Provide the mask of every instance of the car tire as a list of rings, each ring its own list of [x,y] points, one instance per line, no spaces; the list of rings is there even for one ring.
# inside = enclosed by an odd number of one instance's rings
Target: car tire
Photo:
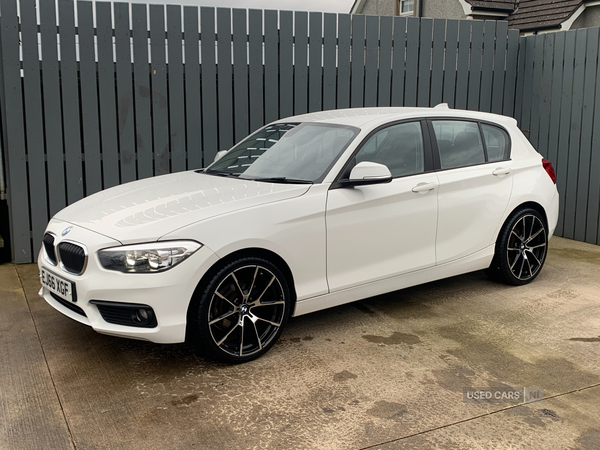
[[[545,219],[538,211],[527,207],[516,210],[506,221],[499,234],[492,263],[485,272],[493,280],[517,286],[526,284],[534,280],[539,274],[544,264],[547,255],[548,231]]]
[[[194,322],[194,340],[196,344],[214,358],[227,363],[244,363],[260,357],[272,347],[280,336],[290,314],[291,304],[290,288],[284,275],[275,265],[266,259],[255,257],[245,257],[230,262],[218,269],[205,287],[200,292],[193,318]]]

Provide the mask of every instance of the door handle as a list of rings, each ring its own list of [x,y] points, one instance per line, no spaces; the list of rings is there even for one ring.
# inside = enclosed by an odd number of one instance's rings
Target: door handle
[[[491,173],[495,176],[497,176],[501,177],[507,175],[511,172],[511,168],[497,168]]]
[[[420,183],[414,187],[412,188],[412,192],[418,193],[420,194],[424,194],[432,190],[436,187],[436,184],[432,182],[428,182],[430,183]]]

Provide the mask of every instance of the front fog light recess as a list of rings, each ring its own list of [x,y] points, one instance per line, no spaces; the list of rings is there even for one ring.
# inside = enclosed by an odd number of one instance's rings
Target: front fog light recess
[[[98,254],[101,265],[106,269],[120,271],[126,273],[149,273],[158,272],[170,269],[193,254],[197,250],[203,245],[194,241],[167,241],[151,243],[131,245],[100,250]]]
[[[148,308],[141,308],[132,310],[132,320],[140,325],[146,325],[150,323],[154,318],[152,309]]]

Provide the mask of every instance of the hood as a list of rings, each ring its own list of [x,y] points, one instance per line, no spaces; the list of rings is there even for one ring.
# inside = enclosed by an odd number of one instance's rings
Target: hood
[[[93,231],[117,240],[124,244],[158,240],[161,236],[193,223],[234,211],[300,196],[309,189],[311,185],[280,184],[227,178],[188,171],[145,179],[120,185],[89,196],[67,207],[56,214],[55,218]]]

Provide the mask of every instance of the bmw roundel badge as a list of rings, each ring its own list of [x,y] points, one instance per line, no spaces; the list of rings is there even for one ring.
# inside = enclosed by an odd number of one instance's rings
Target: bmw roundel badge
[[[62,231],[62,236],[65,236],[66,235],[71,231],[72,227],[70,226],[66,228]]]

